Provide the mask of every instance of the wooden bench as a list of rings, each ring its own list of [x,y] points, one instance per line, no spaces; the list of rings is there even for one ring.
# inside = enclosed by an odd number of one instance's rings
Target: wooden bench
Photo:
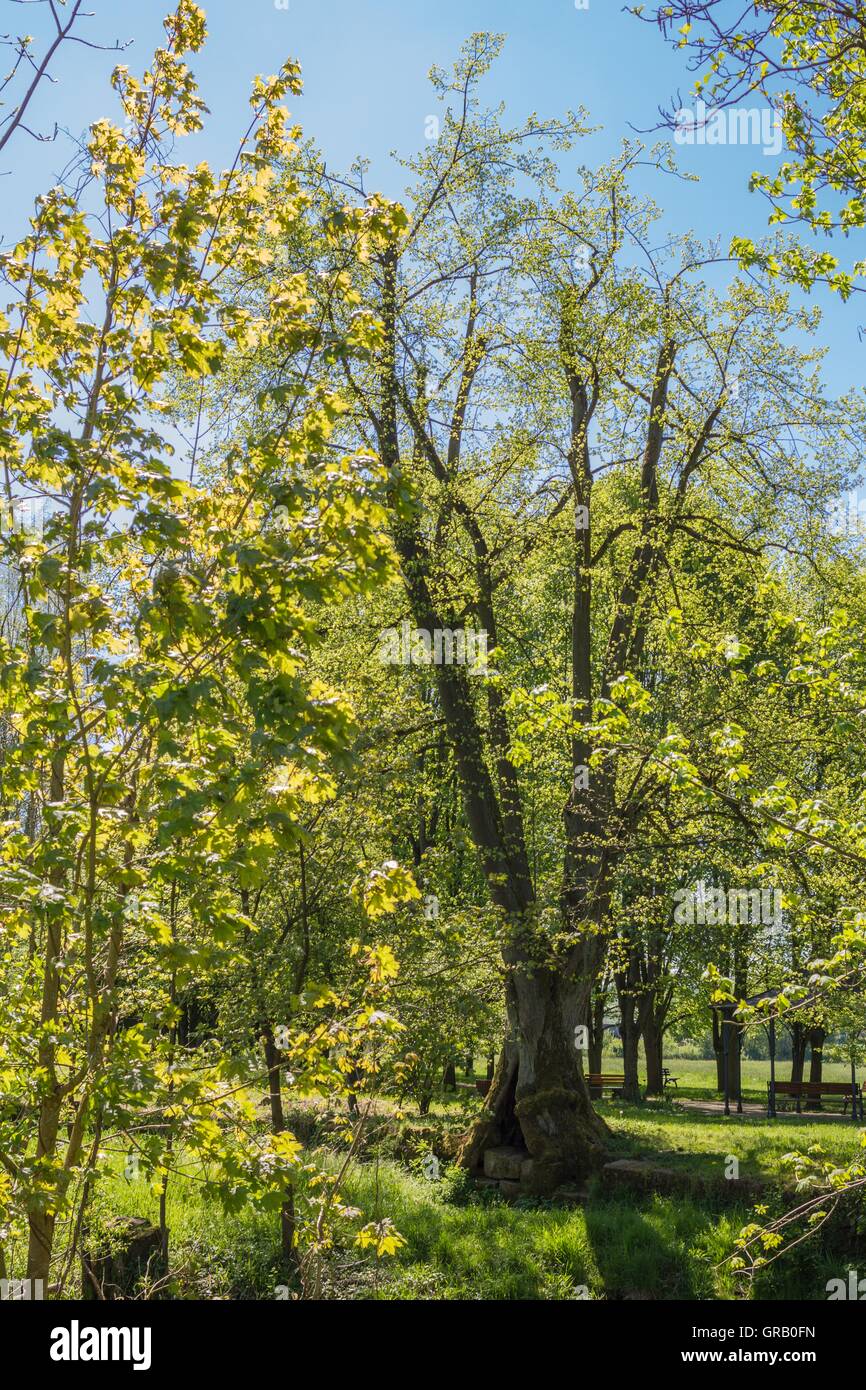
[[[624,1074],[588,1073],[586,1079],[591,1094],[596,1091],[601,1093],[608,1088],[614,1095],[624,1086],[625,1080]]]
[[[670,1086],[672,1086],[678,1089],[678,1077],[672,1076],[668,1068],[662,1068],[663,1086],[663,1090]]]
[[[778,1081],[768,1083],[768,1114],[773,1108],[774,1096],[787,1096],[796,1099],[796,1113],[802,1113],[801,1102],[803,1098],[820,1101],[823,1096],[838,1096],[843,1098],[842,1114],[847,1113],[848,1104],[852,1104],[852,1118],[863,1120],[863,1102],[862,1087],[861,1083],[839,1082],[801,1082]]]

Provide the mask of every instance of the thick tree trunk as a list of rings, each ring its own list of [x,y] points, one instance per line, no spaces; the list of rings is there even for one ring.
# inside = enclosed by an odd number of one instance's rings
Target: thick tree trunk
[[[510,756],[511,737],[505,697],[497,681],[486,683],[486,727],[482,726],[471,682],[462,666],[443,662],[434,668],[441,709],[455,757],[468,822],[494,905],[502,912],[508,935],[502,955],[506,971],[506,1038],[483,1111],[462,1142],[458,1161],[472,1170],[480,1170],[486,1149],[513,1142],[528,1152],[526,1189],[547,1193],[563,1181],[586,1174],[601,1154],[606,1128],[594,1114],[580,1067],[574,1028],[585,1021],[591,984],[599,967],[598,932],[607,904],[597,845],[582,847],[588,830],[597,830],[597,797],[586,798],[592,814],[565,812],[567,840],[562,899],[564,930],[574,945],[565,960],[538,941],[534,882],[527,852],[520,779]],[[381,359],[381,396],[376,425],[382,462],[392,482],[392,532],[415,623],[428,632],[456,626],[440,612],[428,540],[417,519],[406,512],[397,403],[412,428],[415,456],[443,483],[451,483],[459,462],[466,404],[480,357],[476,352],[476,274],[472,271],[464,358],[446,457],[441,456],[426,420],[422,389],[417,407],[403,388],[397,366],[399,249],[395,241],[382,255],[382,315],[385,343]],[[474,603],[476,617],[492,648],[498,647],[494,578],[490,549],[476,515],[455,492],[449,494],[474,553],[478,583]],[[592,695],[582,667],[589,662],[589,582],[582,575],[575,597],[575,647],[581,651],[580,682],[587,702]],[[581,858],[592,859],[592,869],[581,866]],[[586,764],[588,755],[572,762]]]
[[[639,1075],[639,1044],[641,1033],[639,1018],[640,988],[638,962],[633,946],[629,943],[626,947],[627,957],[624,969],[613,971],[620,1016],[620,1033],[623,1051],[623,1064],[624,1082],[622,1090],[623,1098],[637,1103],[641,1098]]]
[[[592,1109],[575,1042],[575,1027],[584,1015],[579,983],[551,970],[514,970],[507,981],[507,1006],[509,1030],[480,1119],[464,1138],[458,1161],[472,1170],[481,1171],[486,1149],[507,1145],[525,1149],[532,1163],[522,1180],[528,1190],[548,1194],[561,1183],[586,1176],[601,1161],[608,1130]]]
[[[630,1020],[623,1023],[621,1034],[623,1053],[623,1065],[624,1083],[622,1089],[622,1098],[632,1101],[639,1101],[641,1098],[639,1072],[639,1049],[640,1033],[635,1023]]]
[[[644,1023],[643,1036],[646,1060],[647,1080],[646,1095],[660,1095],[664,1094],[663,1077],[663,1030],[651,1012]]]

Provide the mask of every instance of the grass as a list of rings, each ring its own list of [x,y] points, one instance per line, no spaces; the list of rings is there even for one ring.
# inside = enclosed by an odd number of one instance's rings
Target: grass
[[[351,1181],[351,1197],[366,1209],[389,1214],[408,1243],[380,1272],[373,1296],[382,1299],[541,1300],[603,1299],[722,1300],[751,1295],[768,1300],[825,1300],[828,1279],[842,1277],[857,1257],[847,1249],[848,1236],[830,1233],[801,1245],[759,1275],[750,1291],[739,1290],[727,1262],[739,1230],[754,1216],[746,1205],[719,1209],[710,1199],[606,1194],[594,1183],[584,1207],[565,1208],[546,1203],[507,1203],[475,1198],[467,1205],[450,1205],[433,1184],[390,1163],[356,1169]]]
[[[350,1245],[333,1257],[329,1287],[338,1298],[391,1300],[733,1299],[739,1294],[726,1260],[740,1229],[754,1216],[748,1203],[723,1203],[701,1193],[672,1196],[608,1193],[594,1181],[585,1207],[566,1207],[523,1199],[511,1206],[488,1192],[477,1193],[449,1171],[439,1183],[396,1161],[359,1163],[350,1175],[345,1197],[370,1220],[388,1216],[407,1243],[395,1257],[381,1260]],[[778,1177],[784,1152],[818,1142],[840,1162],[852,1154],[859,1139],[852,1123],[774,1123],[762,1117],[725,1117],[684,1110],[667,1101],[633,1105],[607,1100],[598,1105],[612,1132],[611,1149],[614,1156],[639,1155],[702,1175],[722,1178],[730,1155],[739,1158],[740,1176]],[[185,1296],[271,1299],[288,1277],[279,1252],[276,1216],[249,1209],[229,1216],[192,1179],[172,1178],[168,1203],[173,1265],[184,1271],[178,1287]],[[754,1296],[770,1299],[825,1299],[827,1280],[843,1276],[857,1258],[827,1230],[770,1267],[754,1284]],[[156,1217],[157,1200],[144,1181],[128,1182],[119,1169],[99,1187],[98,1208],[105,1214]],[[318,1160],[327,1166],[337,1159],[319,1150]],[[770,1209],[779,1210],[780,1197],[770,1190]]]
[[[665,1060],[665,1066],[678,1081],[676,1088],[671,1088],[669,1094],[673,1097],[707,1100],[720,1100],[722,1095],[716,1088],[716,1065],[714,1059],[674,1058]],[[770,1066],[769,1061],[743,1058],[741,1063],[743,1099],[766,1105]],[[850,1062],[824,1061],[823,1077],[826,1081],[850,1083]],[[618,1074],[623,1070],[622,1055],[608,1055],[603,1058],[602,1071]],[[444,1113],[456,1100],[448,1095],[435,1100],[430,1113]],[[776,1078],[780,1081],[790,1079],[791,1064],[789,1060],[776,1062]],[[841,1111],[842,1097],[831,1097],[824,1102],[824,1110]],[[638,1073],[643,1087],[646,1083],[646,1071],[642,1058]],[[857,1082],[866,1081],[863,1068],[858,1067]],[[462,1085],[456,1101],[469,1093]],[[457,1077],[462,1082],[468,1080],[460,1070]],[[471,1080],[480,1079],[483,1074],[477,1070]],[[808,1080],[808,1061],[805,1074]]]
[[[768,1120],[765,1116],[708,1114],[685,1110],[671,1101],[650,1101],[638,1106],[611,1099],[594,1104],[613,1132],[613,1148],[618,1156],[639,1156],[655,1160],[671,1168],[686,1168],[702,1175],[723,1177],[729,1155],[738,1159],[740,1176],[774,1179],[782,1176],[782,1156],[794,1150],[803,1151],[816,1143],[841,1162],[852,1157],[859,1146],[860,1128],[848,1120],[815,1123],[807,1118],[787,1120]]]
[[[720,1097],[716,1087],[716,1065],[714,1060],[672,1058],[666,1064],[671,1074],[679,1079],[674,1093],[691,1098],[714,1099]],[[743,1098],[766,1104],[770,1067],[769,1061],[757,1061],[743,1058],[741,1062]],[[824,1062],[823,1077],[826,1081],[850,1083],[850,1062]],[[776,1078],[781,1081],[790,1079],[791,1062],[776,1063]],[[604,1070],[622,1071],[622,1058],[611,1057],[604,1060]],[[841,1098],[835,1097],[824,1103],[834,1109],[840,1108]],[[641,1078],[645,1083],[645,1071],[641,1068]],[[808,1063],[805,1074],[808,1080]]]

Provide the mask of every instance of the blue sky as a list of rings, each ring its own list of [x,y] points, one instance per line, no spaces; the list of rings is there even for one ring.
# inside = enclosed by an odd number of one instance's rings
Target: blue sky
[[[616,149],[622,136],[655,125],[658,111],[679,89],[689,101],[690,77],[682,55],[671,50],[655,29],[622,12],[619,0],[590,0],[583,10],[572,0],[292,0],[282,0],[214,0],[204,4],[212,37],[194,65],[213,116],[190,158],[206,157],[220,168],[229,161],[246,115],[249,80],[257,72],[273,72],[288,55],[303,63],[305,90],[292,111],[335,167],[344,167],[359,153],[372,160],[368,186],[398,197],[403,185],[388,152],[408,153],[423,143],[425,119],[437,109],[426,75],[432,63],[449,66],[467,35],[482,28],[506,33],[508,41],[483,90],[491,104],[504,100],[513,120],[530,111],[549,116],[583,104],[601,131],[583,143],[572,162],[598,163]],[[760,236],[766,231],[767,205],[747,188],[750,171],[778,162],[758,145],[676,146],[680,167],[701,176],[698,185],[669,179],[653,183],[653,192],[666,211],[666,230],[677,233],[692,229],[700,238],[720,237],[725,248],[734,232]],[[29,122],[44,130],[55,121],[78,133],[99,115],[116,113],[106,79],[118,56],[70,46],[54,64],[55,86],[44,89]],[[38,147],[20,135],[0,160],[0,226],[6,236],[18,230],[34,194],[55,181],[68,153],[62,141]],[[87,0],[93,16],[80,31],[95,39],[132,41],[121,60],[136,71],[162,37],[161,22],[169,0]],[[827,315],[822,335],[832,348],[826,375],[834,391],[860,382],[859,323],[866,322],[866,311],[856,299],[846,306],[821,290],[816,297]],[[0,31],[46,32],[44,7],[0,0]]]

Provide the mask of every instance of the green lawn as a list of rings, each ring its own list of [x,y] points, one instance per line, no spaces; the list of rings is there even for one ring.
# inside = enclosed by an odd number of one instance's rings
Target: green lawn
[[[723,1176],[729,1156],[737,1158],[741,1177],[779,1177],[782,1172],[780,1161],[784,1154],[816,1144],[841,1161],[852,1158],[859,1146],[862,1129],[848,1120],[816,1123],[808,1119],[770,1120],[764,1116],[710,1115],[686,1110],[671,1101],[649,1101],[639,1106],[608,1099],[595,1104],[614,1134],[614,1148],[620,1156],[641,1156],[674,1168],[685,1168],[705,1176]]]
[[[370,1219],[388,1215],[407,1243],[395,1257],[381,1260],[351,1247],[334,1257],[326,1287],[338,1298],[401,1300],[562,1300],[643,1298],[670,1299],[733,1299],[738,1291],[725,1260],[741,1227],[752,1217],[748,1205],[717,1208],[704,1199],[602,1195],[596,1187],[585,1207],[567,1208],[545,1203],[509,1205],[495,1198],[452,1202],[446,1183],[431,1182],[393,1162],[359,1165],[351,1175],[346,1196]],[[181,1288],[186,1297],[276,1298],[278,1287],[291,1281],[279,1254],[276,1217],[249,1210],[229,1218],[191,1182],[175,1181],[168,1204],[173,1266],[182,1270]],[[824,1299],[827,1281],[848,1269],[844,1259],[816,1239],[776,1264],[755,1284],[754,1295],[770,1299]],[[155,1199],[143,1187],[117,1178],[102,1187],[99,1206],[105,1211],[156,1217]]]
[[[713,1059],[674,1058],[667,1058],[664,1065],[678,1081],[677,1088],[671,1088],[670,1094],[699,1099],[719,1099],[720,1095],[716,1088],[716,1065]],[[742,1058],[743,1099],[765,1104],[770,1071],[769,1061],[758,1061]],[[850,1062],[824,1061],[823,1078],[828,1081],[849,1083],[850,1075]],[[602,1070],[606,1072],[622,1073],[622,1056],[607,1055],[603,1058]],[[776,1080],[790,1080],[791,1061],[776,1062]],[[434,1104],[433,1110],[439,1112],[450,1104],[447,1096]],[[857,1080],[866,1086],[866,1067],[860,1066],[857,1070]],[[836,1109],[840,1107],[840,1098],[833,1098],[825,1102],[825,1108]],[[642,1085],[646,1083],[645,1065],[641,1054],[639,1073]],[[458,1071],[458,1080],[463,1084],[467,1079],[462,1071]],[[477,1071],[472,1079],[479,1079],[484,1074]],[[805,1076],[808,1080],[808,1059]],[[461,1086],[461,1091],[466,1095],[466,1089]]]
[[[739,1230],[753,1217],[752,1200],[722,1200],[697,1190],[672,1196],[608,1193],[593,1179],[585,1207],[522,1200],[509,1206],[494,1193],[471,1190],[462,1178],[445,1169],[442,1181],[429,1181],[413,1166],[385,1160],[355,1166],[345,1196],[370,1220],[388,1216],[407,1242],[396,1257],[380,1260],[349,1245],[330,1264],[328,1291],[338,1298],[370,1299],[547,1300],[651,1297],[662,1299],[733,1299],[739,1293],[726,1261]],[[860,1135],[852,1123],[771,1122],[762,1117],[726,1117],[687,1111],[667,1101],[632,1105],[607,1099],[598,1106],[611,1130],[611,1157],[638,1156],[722,1182],[731,1157],[738,1158],[740,1177],[778,1178],[782,1154],[817,1142],[840,1163],[853,1154]],[[173,1179],[168,1206],[173,1265],[183,1272],[177,1291],[192,1296],[271,1299],[289,1278],[279,1252],[276,1215],[247,1210],[229,1217],[190,1179]],[[856,1266],[856,1252],[826,1231],[775,1263],[755,1282],[754,1296],[771,1299],[825,1299],[827,1281]],[[99,1186],[97,1206],[102,1213],[157,1217],[157,1200],[144,1181],[126,1182],[118,1157],[116,1174]],[[771,1211],[780,1211],[785,1200],[774,1183],[765,1198]],[[316,1160],[332,1167],[337,1160],[319,1150]]]
[[[682,1059],[673,1058],[664,1063],[672,1075],[678,1078],[678,1085],[675,1091],[693,1098],[717,1098],[719,1094],[716,1089],[716,1065],[714,1060]],[[766,1103],[767,1085],[770,1078],[770,1061],[755,1061],[744,1058],[742,1062],[743,1098]],[[850,1062],[824,1062],[823,1079],[835,1082],[850,1082]],[[790,1079],[791,1064],[789,1060],[776,1063],[776,1079],[780,1081]],[[622,1058],[605,1057],[603,1069],[617,1072],[622,1070]],[[859,1068],[857,1078],[860,1083],[866,1081],[866,1069]],[[840,1103],[837,1097],[827,1103],[833,1109]],[[645,1069],[641,1066],[641,1079],[645,1083]],[[808,1061],[805,1075],[808,1079]]]

